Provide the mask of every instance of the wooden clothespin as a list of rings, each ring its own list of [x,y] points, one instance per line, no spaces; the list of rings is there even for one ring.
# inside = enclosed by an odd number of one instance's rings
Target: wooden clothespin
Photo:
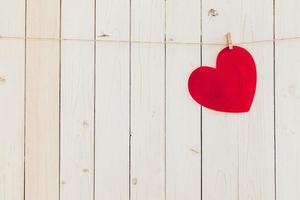
[[[234,49],[233,48],[232,40],[231,33],[232,32],[228,32],[226,35],[227,40],[227,44],[230,50]]]

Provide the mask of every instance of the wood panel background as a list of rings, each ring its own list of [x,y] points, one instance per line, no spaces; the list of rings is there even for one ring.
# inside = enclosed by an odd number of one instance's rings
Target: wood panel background
[[[298,200],[300,196],[300,99],[300,60],[298,54],[300,47],[299,1],[294,0],[116,0],[0,0],[0,200],[206,200]],[[233,41],[248,49],[256,60],[258,76],[257,91],[251,111],[243,114],[229,114],[212,111],[196,104],[188,94],[187,81],[190,72],[198,66],[205,65],[214,66],[217,53],[226,46],[224,34],[232,32]]]

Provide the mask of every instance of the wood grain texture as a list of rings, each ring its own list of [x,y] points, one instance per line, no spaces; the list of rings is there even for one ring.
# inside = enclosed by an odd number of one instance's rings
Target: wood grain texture
[[[200,106],[194,102],[188,93],[187,84],[189,73],[196,67],[200,65],[200,47],[187,45],[188,46],[179,46],[175,44],[167,45],[167,86],[167,96],[166,113],[167,117],[166,126],[166,142],[167,146],[166,157],[166,179],[167,187],[166,189],[167,199],[201,199],[201,123],[200,125],[201,119]]]
[[[169,44],[166,47],[166,196],[168,200],[184,199],[188,200],[201,199],[201,118],[200,107],[190,96],[187,87],[187,83],[189,75],[195,68],[201,65],[201,58],[200,45],[191,45]],[[167,41],[174,42],[200,42],[201,27],[201,12],[200,1],[196,0],[185,2],[187,1],[174,0],[176,1],[167,1],[166,17],[167,21],[166,25]]]
[[[100,40],[120,40],[127,41],[129,40],[130,16],[130,1],[126,0],[125,1],[115,0],[109,0],[111,1],[103,0],[97,0],[96,7],[96,38]]]
[[[165,32],[165,2],[160,0],[146,0],[142,1],[136,0],[131,0],[131,40],[134,41],[160,42],[164,42]]]
[[[79,39],[93,39],[94,37],[94,22],[95,0],[64,0],[62,1],[61,10],[61,30],[62,38]]]
[[[129,43],[105,42],[97,42],[96,51],[96,113],[95,158],[95,167],[96,171],[95,178],[95,199],[112,199],[129,200],[129,125],[130,121],[129,117],[129,90],[130,64]],[[109,1],[103,0],[98,0],[96,10],[96,33],[97,39],[106,40],[129,40],[130,25],[129,15],[130,17],[130,2],[114,0]]]
[[[13,36],[24,37],[25,31],[25,1],[23,0],[5,0],[0,2],[0,14],[1,18],[0,23],[0,35],[5,36]]]
[[[60,200],[93,200],[94,194],[94,41],[62,41],[61,46],[61,110],[60,165]],[[62,1],[61,22],[61,33],[63,38],[94,39],[94,0],[66,0]]]
[[[29,37],[40,38],[59,38],[60,32],[60,1],[62,0],[27,0],[27,22],[26,20],[27,28],[27,36]]]
[[[132,200],[150,199],[165,200],[165,49],[163,44],[132,44],[131,49],[131,127],[132,131],[131,144],[131,196]],[[165,2],[158,0],[147,0],[143,1],[133,0],[131,3],[131,40],[158,41],[163,43],[165,35],[165,14]]]
[[[59,62],[60,54],[59,41],[47,40],[27,40],[26,53],[26,139],[25,143],[26,147],[25,176],[25,200],[55,200],[59,199],[59,81]],[[47,0],[43,1],[33,0],[27,0],[27,37],[39,37],[43,38],[52,37],[59,37],[60,27],[60,0]]]
[[[203,123],[203,135],[202,139],[203,145],[203,199],[221,199],[225,200],[242,199],[275,199],[274,154],[274,125],[273,62],[273,50],[272,43],[266,43],[243,46],[247,48],[253,56],[256,62],[258,79],[255,100],[249,113],[237,114],[228,114],[212,111],[204,108],[202,117]],[[272,38],[273,34],[272,18],[273,16],[272,1],[241,1],[231,0],[226,2],[222,2],[213,0],[203,0],[202,6],[203,18],[203,24],[202,26],[204,42],[225,42],[225,34],[230,31],[233,37],[233,42],[259,40],[268,39]],[[215,66],[217,53],[224,47],[218,46],[203,46],[202,57],[203,65]],[[218,15],[212,16],[209,11],[213,8]]]
[[[25,175],[25,198],[32,200],[44,199],[47,200],[56,200],[59,196],[59,46],[58,42],[48,41],[27,41],[26,66],[26,150]]]
[[[93,185],[94,181],[94,46],[93,42],[83,42],[63,41],[62,46],[61,82],[61,141],[60,182],[61,187],[60,194],[60,200],[66,200],[70,199],[77,200],[92,200],[94,189]],[[73,191],[80,191],[78,193]]]
[[[132,200],[147,199],[152,199],[163,200],[165,197],[165,142],[164,119],[164,50],[163,45],[151,44],[132,45],[132,86],[132,122],[131,161],[131,186]]]
[[[299,152],[300,154],[299,144],[300,138],[298,133],[300,128],[300,122],[298,110],[299,110],[300,96],[299,77],[300,79],[299,66],[300,61],[298,55],[296,55],[300,49],[299,47],[300,41],[298,40],[282,42],[276,43],[276,135],[277,151],[276,155],[277,171],[277,199],[280,200],[289,199],[294,200],[299,199],[300,195],[299,189],[300,185],[299,164]]]
[[[275,45],[275,76],[276,88],[275,93],[276,109],[276,157],[277,171],[276,175],[277,195],[277,200],[284,200],[286,199],[295,200],[300,198],[300,176],[299,172],[300,168],[300,149],[299,145],[300,139],[300,119],[299,115],[300,101],[300,83],[299,85],[300,73],[299,67],[300,61],[299,56],[300,44],[300,40],[291,40],[289,41],[278,41]],[[289,37],[298,36],[300,33],[300,27],[296,19],[300,18],[298,10],[300,6],[299,1],[291,0],[286,1],[278,0],[275,5],[275,36],[279,38],[282,37]]]
[[[24,94],[25,84],[25,56],[24,58],[25,42],[22,40],[1,39],[0,42],[0,108],[1,112],[0,117],[0,142],[0,199],[9,200],[24,200],[24,116],[25,92]],[[9,35],[24,37],[25,31],[25,2],[20,0],[14,0],[10,1],[0,1],[0,35],[11,36]]]
[[[96,156],[95,165],[96,169],[95,186],[96,193],[95,194],[96,199],[114,199],[129,200],[129,44],[105,43],[97,45],[96,86],[96,146],[95,150]]]
[[[166,1],[166,33],[167,41],[171,43],[172,41],[177,42],[181,42],[200,43],[201,34],[201,1],[199,0],[182,1],[178,0],[174,0],[170,1]],[[200,47],[200,44],[195,46]],[[198,63],[200,59],[199,57]]]
[[[0,0],[0,142],[0,200],[207,200],[296,200],[300,199],[299,144],[300,119],[298,113],[300,102],[300,78],[299,39],[271,42],[273,37],[279,38],[296,37],[300,36],[299,15],[300,2],[296,0],[188,0],[35,0]],[[226,32],[232,32],[233,43],[269,40],[264,42],[243,45],[254,57],[257,67],[258,83],[253,105],[249,113],[237,114],[219,113],[199,106],[189,95],[187,85],[189,74],[199,65],[215,66],[217,54],[225,46],[219,45],[201,45],[200,43],[225,43]]]
[[[24,196],[24,150],[24,82],[25,72],[24,41],[12,40],[1,40],[0,44],[0,108],[1,112],[0,117],[0,124],[1,128],[0,135],[0,139],[1,143],[0,148],[0,199],[11,200],[23,200]]]

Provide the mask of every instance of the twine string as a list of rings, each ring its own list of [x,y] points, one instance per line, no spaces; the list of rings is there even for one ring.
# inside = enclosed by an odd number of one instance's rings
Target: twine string
[[[227,45],[227,43],[202,42],[178,42],[170,40],[164,41],[147,41],[131,40],[133,41],[125,40],[116,40],[96,39],[90,39],[70,38],[61,38],[31,37],[26,37],[10,36],[6,36],[0,35],[0,39],[9,39],[30,40],[41,40],[48,41],[46,40],[55,41],[72,41],[93,42],[106,42],[123,43],[127,43],[131,42],[131,43],[152,44],[183,44],[190,45],[188,44],[203,45]],[[233,42],[234,45],[238,45],[253,44],[260,43],[275,42],[280,41],[293,40],[300,39],[300,36],[293,36],[295,37],[276,38],[272,39],[258,40],[239,42]]]

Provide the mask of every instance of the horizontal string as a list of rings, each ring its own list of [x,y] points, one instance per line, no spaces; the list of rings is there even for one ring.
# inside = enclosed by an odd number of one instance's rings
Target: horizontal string
[[[33,40],[43,40],[48,41],[46,40],[55,41],[72,41],[93,42],[102,42],[123,43],[130,43],[151,44],[184,44],[188,45],[192,44],[197,45],[228,45],[224,42],[225,43],[202,42],[178,42],[170,40],[164,41],[165,42],[155,41],[143,41],[131,40],[133,41],[125,40],[112,40],[94,39],[90,39],[70,38],[56,38],[28,37],[7,36],[0,35],[0,39],[12,39]],[[262,43],[273,42],[280,41],[293,40],[300,39],[300,36],[296,36],[294,37],[278,38],[262,40],[258,40],[241,42],[233,42],[234,45],[240,45]]]

